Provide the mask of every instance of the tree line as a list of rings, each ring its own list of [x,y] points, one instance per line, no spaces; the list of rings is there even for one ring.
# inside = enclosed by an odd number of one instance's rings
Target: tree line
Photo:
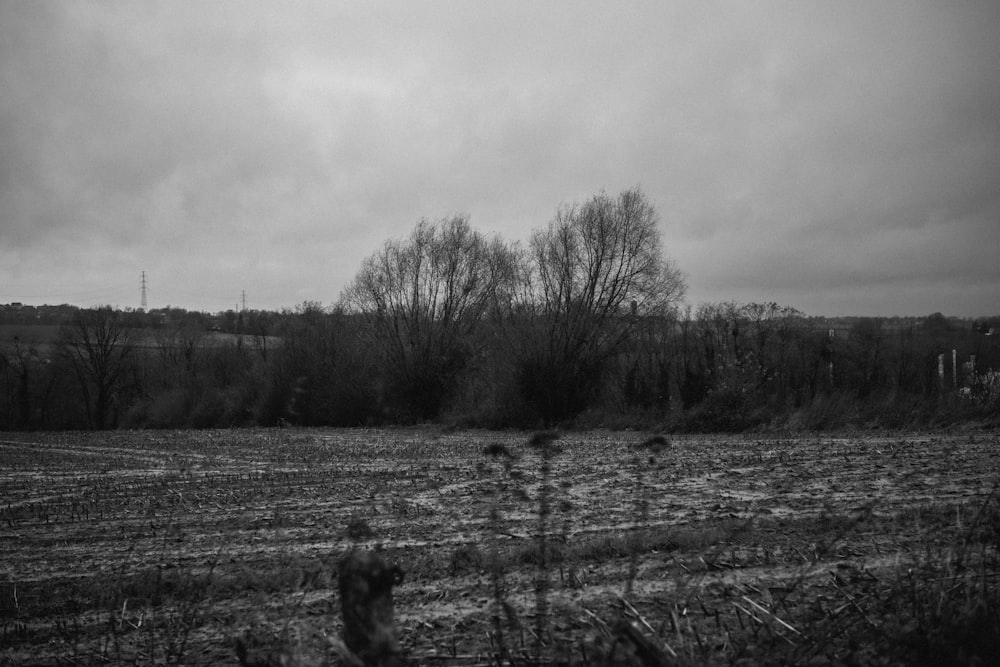
[[[664,252],[655,208],[637,188],[613,196],[602,193],[580,204],[564,206],[522,246],[475,231],[466,215],[419,222],[408,237],[390,240],[365,259],[337,303],[328,308],[309,302],[279,313],[229,313],[222,328],[200,314],[172,311],[167,324],[144,313],[106,308],[74,310],[51,341],[30,340],[26,334],[0,341],[0,429],[227,427],[245,425],[383,425],[433,422],[470,427],[606,426],[696,431],[734,431],[758,428],[827,429],[854,426],[925,426],[973,419],[997,424],[1000,390],[1000,339],[987,326],[959,327],[938,313],[921,320],[857,319],[846,330],[777,303],[684,303],[685,278]]]

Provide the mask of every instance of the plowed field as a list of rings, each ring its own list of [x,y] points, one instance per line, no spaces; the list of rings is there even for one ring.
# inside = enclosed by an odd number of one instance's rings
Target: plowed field
[[[236,663],[233,640],[240,635],[279,644],[304,665],[330,659],[325,639],[340,632],[336,563],[349,547],[378,548],[407,573],[394,597],[404,650],[415,664],[489,664],[503,642],[506,659],[594,665],[628,622],[668,658],[696,664],[748,662],[893,662],[891,638],[910,638],[933,609],[926,596],[996,587],[996,484],[1000,476],[1000,434],[779,438],[674,436],[662,452],[640,447],[642,433],[562,433],[545,478],[541,454],[522,433],[283,429],[219,431],[3,434],[0,441],[0,664]]]

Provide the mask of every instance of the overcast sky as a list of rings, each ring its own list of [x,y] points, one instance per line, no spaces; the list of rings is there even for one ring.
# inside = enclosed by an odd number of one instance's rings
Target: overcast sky
[[[522,242],[565,204],[639,185],[660,212],[664,247],[687,277],[691,301],[776,301],[814,315],[1000,315],[1000,1],[722,2],[417,2],[73,2],[0,0],[0,302],[140,305],[140,272],[147,274],[149,305],[213,311],[236,307],[245,289],[248,308],[290,308],[306,300],[334,303],[365,257],[389,238],[407,235],[418,220],[466,212],[477,229]]]

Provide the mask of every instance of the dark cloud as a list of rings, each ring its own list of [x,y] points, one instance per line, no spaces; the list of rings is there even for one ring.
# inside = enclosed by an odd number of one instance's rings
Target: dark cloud
[[[477,226],[522,241],[563,203],[639,184],[661,210],[665,245],[689,276],[691,300],[779,300],[812,313],[997,313],[1000,202],[1000,51],[992,31],[1000,24],[1000,6],[983,2],[714,3],[449,3],[383,2],[361,7],[326,3],[6,2],[0,10],[0,300],[58,300],[65,294],[124,304],[137,302],[139,271],[148,271],[153,302],[214,309],[233,306],[244,288],[256,307],[291,306],[304,299],[334,301],[363,258],[387,238],[406,235],[417,219],[467,211]]]

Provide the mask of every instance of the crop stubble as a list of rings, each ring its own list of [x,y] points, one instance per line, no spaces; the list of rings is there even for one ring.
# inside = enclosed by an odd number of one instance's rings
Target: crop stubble
[[[230,640],[249,627],[289,638],[308,653],[339,628],[335,563],[350,546],[380,547],[408,573],[395,595],[404,648],[421,663],[481,663],[490,650],[491,547],[499,545],[505,597],[522,624],[508,627],[510,642],[531,646],[532,616],[540,457],[522,433],[283,429],[218,431],[7,434],[0,442],[0,662],[120,661],[236,662]],[[614,621],[630,570],[630,557],[639,559],[630,602],[662,642],[684,643],[681,633],[696,637],[703,657],[727,661],[739,648],[738,629],[769,624],[771,640],[807,644],[795,626],[807,616],[851,605],[838,580],[882,580],[921,558],[953,559],[968,525],[998,479],[998,434],[776,438],[678,437],[658,456],[634,448],[644,437],[633,432],[564,433],[552,462],[553,510],[550,519],[551,636],[544,643],[571,653]],[[502,444],[517,457],[510,476],[482,452],[490,444]],[[352,519],[366,522],[374,535],[360,542],[348,539],[345,528]],[[637,509],[642,498],[649,504],[642,522]]]

